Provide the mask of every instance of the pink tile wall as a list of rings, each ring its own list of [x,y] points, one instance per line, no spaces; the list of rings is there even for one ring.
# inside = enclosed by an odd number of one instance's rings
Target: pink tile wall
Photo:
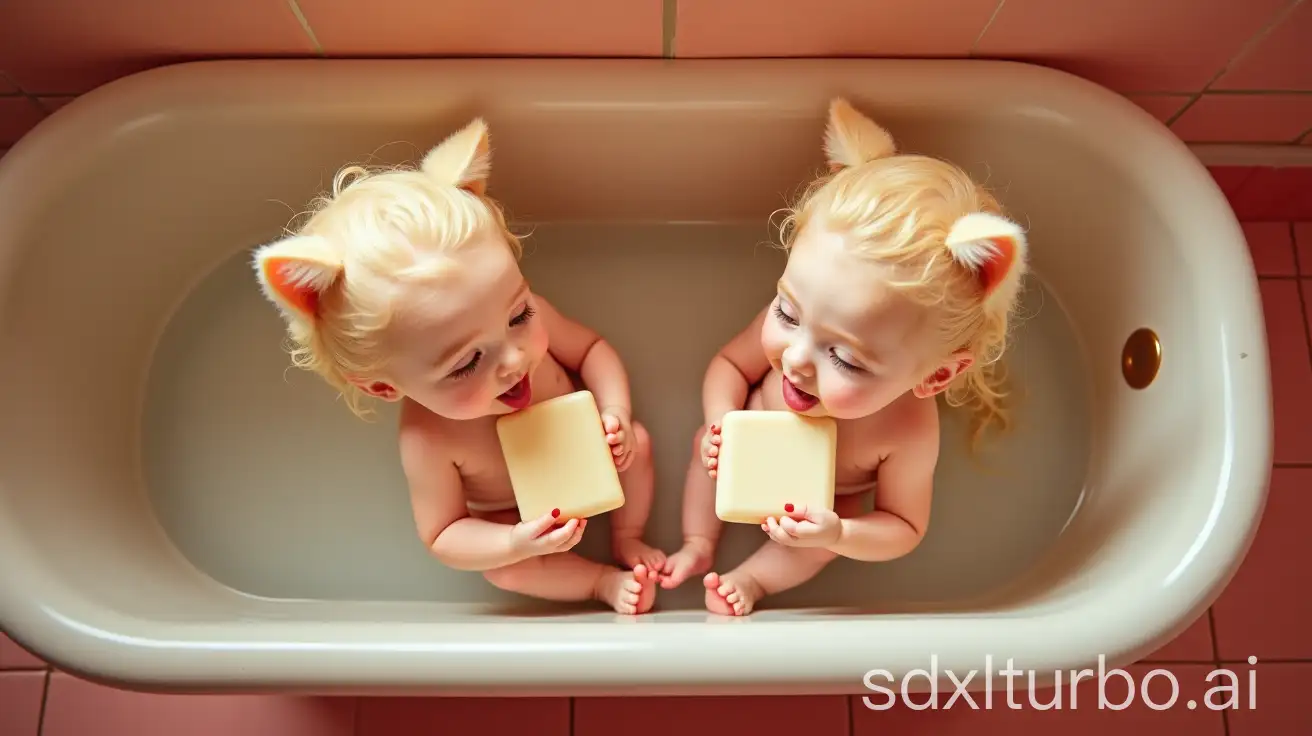
[[[1296,0],[924,0],[920,2],[873,2],[866,0],[568,0],[552,3],[506,0],[472,3],[453,0],[380,0],[371,4],[338,0],[232,0],[222,3],[179,3],[172,0],[47,0],[0,5],[0,146],[7,145],[70,97],[123,75],[180,60],[233,57],[408,56],[839,57],[963,57],[1023,60],[1069,71],[1126,94],[1188,142],[1312,144],[1312,16],[1312,3]],[[26,95],[40,102],[37,111],[13,98]]]

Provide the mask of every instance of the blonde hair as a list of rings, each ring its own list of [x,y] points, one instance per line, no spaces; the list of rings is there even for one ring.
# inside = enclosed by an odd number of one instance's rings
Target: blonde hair
[[[522,252],[520,241],[508,230],[502,208],[484,192],[491,159],[486,125],[480,118],[432,149],[418,168],[398,167],[372,171],[360,166],[345,166],[334,178],[331,194],[314,199],[310,216],[299,231],[256,250],[253,263],[262,289],[283,315],[291,342],[290,353],[293,365],[317,374],[341,394],[352,412],[363,419],[365,394],[354,383],[373,379],[386,363],[383,334],[393,318],[395,297],[407,285],[432,279],[450,267],[445,256],[481,233],[497,232],[505,239],[518,259]]]
[[[851,248],[862,256],[889,266],[896,277],[888,284],[915,302],[933,310],[938,341],[949,351],[969,349],[975,361],[953,380],[943,395],[950,406],[967,408],[972,417],[972,447],[994,423],[1004,431],[1010,427],[1002,362],[1026,264],[1026,240],[1019,227],[1005,218],[997,200],[959,167],[929,156],[898,154],[888,133],[840,99],[832,102],[825,144],[832,172],[813,182],[780,225],[783,247],[790,248],[797,234],[814,221],[846,235]]]

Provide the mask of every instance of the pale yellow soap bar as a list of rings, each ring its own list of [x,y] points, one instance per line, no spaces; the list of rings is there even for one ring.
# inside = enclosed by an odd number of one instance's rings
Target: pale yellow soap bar
[[[719,458],[717,469],[716,514],[723,522],[761,524],[768,516],[783,516],[786,503],[833,510],[837,427],[833,419],[807,417],[788,411],[761,411],[744,410],[729,412],[723,417]]]
[[[601,417],[593,396],[590,391],[579,391],[539,403],[499,418],[496,427],[521,518],[528,521],[560,508],[560,519],[591,517],[622,507],[624,498],[610,446],[606,442]]]

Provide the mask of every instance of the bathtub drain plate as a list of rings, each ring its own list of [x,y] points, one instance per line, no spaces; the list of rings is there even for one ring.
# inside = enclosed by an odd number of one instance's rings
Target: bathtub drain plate
[[[1121,366],[1124,379],[1131,388],[1144,389],[1153,382],[1159,370],[1161,362],[1161,344],[1156,334],[1148,328],[1140,328],[1132,333],[1125,342],[1122,353]]]

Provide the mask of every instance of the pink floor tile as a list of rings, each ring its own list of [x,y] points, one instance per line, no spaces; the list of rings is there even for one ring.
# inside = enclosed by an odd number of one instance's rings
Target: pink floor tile
[[[1208,614],[1205,612],[1192,623],[1187,629],[1174,639],[1143,659],[1142,662],[1212,662],[1215,658],[1211,625]]]
[[[0,66],[23,89],[34,94],[70,94],[84,91],[124,75],[164,63],[187,59],[242,56],[312,55],[315,49],[287,3],[275,0],[225,0],[221,2],[177,2],[173,0],[45,0],[4,4],[4,22],[0,24]]]
[[[1300,222],[1294,224],[1294,235],[1297,251],[1301,275],[1312,275],[1312,222]]]
[[[1173,116],[1181,110],[1191,97],[1187,95],[1135,95],[1131,94],[1128,98],[1163,123],[1169,122]]]
[[[0,736],[38,736],[39,726],[46,679],[46,672],[0,672]]]
[[[1312,220],[1312,166],[1290,166],[1286,167],[1258,167],[1235,193],[1229,197],[1233,210],[1240,219],[1252,221],[1301,220]]]
[[[51,679],[42,736],[174,736],[184,733],[200,736],[353,736],[355,704],[354,698],[322,698],[270,695],[156,695],[116,690],[84,681],[63,673],[55,673]]]
[[[441,734],[467,734],[477,736],[570,736],[570,705],[569,698],[360,698],[356,736],[437,736]]]
[[[679,0],[674,52],[680,57],[761,57],[874,56],[965,57],[997,7],[996,0],[922,0],[912,3],[877,3],[866,0],[831,0],[819,7],[791,0]]]
[[[0,97],[0,145],[12,145],[39,123],[45,116],[44,111],[28,98],[20,96]]]
[[[1301,736],[1312,732],[1312,709],[1308,705],[1308,695],[1312,690],[1312,663],[1277,663],[1265,664],[1260,661],[1255,666],[1234,668],[1240,684],[1237,707],[1228,712],[1230,736]],[[1255,673],[1255,687],[1250,687],[1249,672]],[[1255,699],[1250,699],[1250,694],[1255,695]]]
[[[976,47],[977,55],[1025,59],[1048,63],[1123,92],[1192,92],[1200,90],[1279,9],[1287,5],[1287,0],[1231,0],[1227,2],[1200,2],[1193,0],[1073,0],[1006,0]]]
[[[1312,95],[1271,93],[1267,94],[1206,94],[1192,105],[1174,122],[1170,129],[1178,136],[1188,142],[1293,143],[1312,125]]]
[[[325,52],[331,56],[387,55],[392,56],[455,55],[570,56],[661,56],[662,50],[662,0],[559,0],[549,3],[527,3],[520,0],[487,0],[475,3],[450,0],[375,0],[369,4],[336,0],[299,0],[299,5]]]
[[[1212,89],[1279,90],[1297,90],[1312,91],[1312,54],[1308,54],[1307,47],[1312,44],[1312,4],[1304,2],[1296,8],[1248,54],[1212,85]]]
[[[696,732],[727,736],[731,734],[804,734],[808,736],[838,736],[848,733],[848,699],[841,696],[811,697],[805,696],[763,697],[706,697],[629,699],[625,698],[580,698],[575,701],[574,736],[666,736]]]
[[[1260,658],[1310,658],[1312,654],[1312,590],[1304,583],[1307,559],[1312,558],[1312,537],[1306,533],[1306,520],[1312,517],[1312,468],[1278,468],[1274,469],[1267,505],[1255,540],[1239,571],[1213,607],[1219,655],[1221,661],[1244,661],[1251,655]]]
[[[1309,357],[1308,339],[1304,324],[1305,320],[1297,282],[1293,280],[1268,280],[1261,280],[1260,286],[1265,317],[1273,395],[1275,463],[1312,463],[1312,379],[1312,361]]]
[[[995,675],[991,705],[983,692],[971,694],[977,710],[962,696],[950,704],[951,688],[939,693],[937,709],[914,710],[898,693],[897,702],[888,710],[872,710],[862,696],[852,697],[854,736],[1003,736],[1104,736],[1110,733],[1139,734],[1188,734],[1192,736],[1224,736],[1224,722],[1220,713],[1208,707],[1204,699],[1209,688],[1215,686],[1206,679],[1213,667],[1201,665],[1172,665],[1148,679],[1152,666],[1134,665],[1123,669],[1133,682],[1133,693],[1124,678],[1109,670],[1102,690],[1107,707],[1100,707],[1100,687],[1096,665],[1091,668],[1094,675],[1079,681],[1072,704],[1069,672],[1059,687],[1029,693],[1027,675],[1018,676],[1009,697],[1005,679]],[[884,708],[890,699],[883,693],[873,692],[868,698],[868,704]],[[909,701],[917,706],[927,703],[929,695],[912,693]],[[1172,676],[1178,688],[1172,704]],[[1144,692],[1155,706],[1144,703]],[[959,681],[965,679],[965,673],[957,673]],[[1045,709],[1036,706],[1053,705]]]
[[[19,669],[43,669],[46,665],[44,661],[27,651],[5,635],[0,632],[0,670]]]
[[[1290,223],[1284,222],[1252,222],[1243,224],[1244,234],[1254,261],[1255,268],[1259,276],[1291,276],[1297,273],[1295,263]]]
[[[1234,195],[1238,193],[1247,180],[1255,173],[1257,167],[1247,166],[1214,166],[1207,169],[1227,198],[1232,200]]]

